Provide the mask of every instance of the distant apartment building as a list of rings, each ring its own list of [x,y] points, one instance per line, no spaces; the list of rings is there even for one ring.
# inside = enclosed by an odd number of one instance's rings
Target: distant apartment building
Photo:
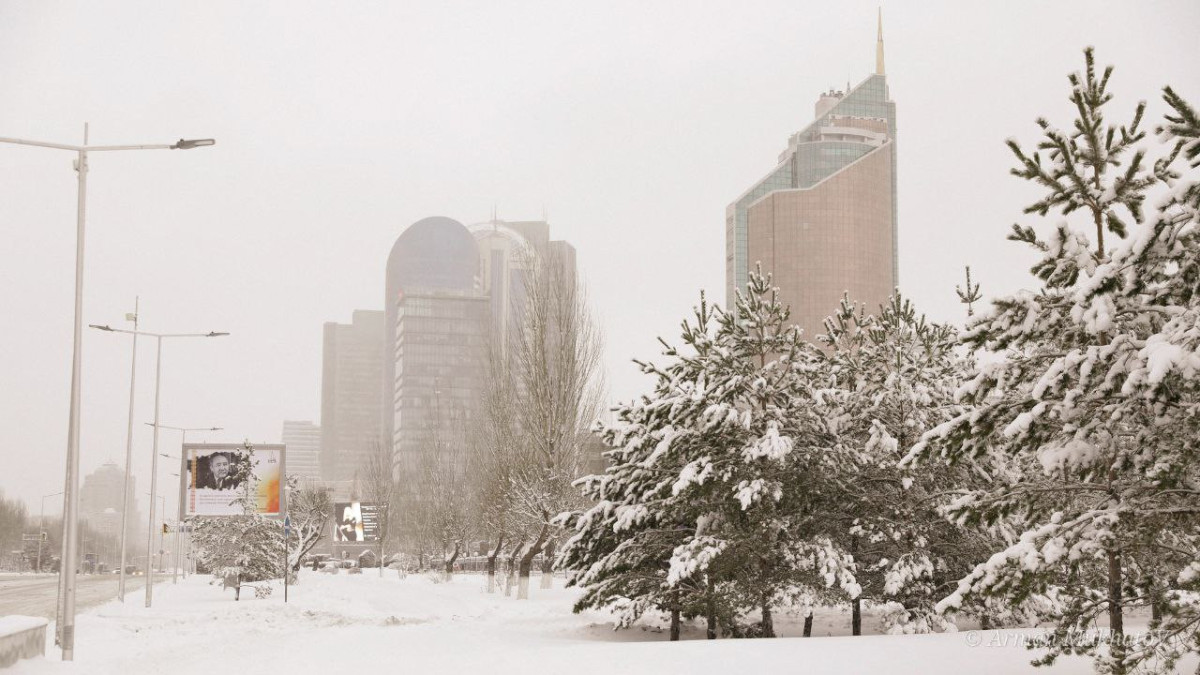
[[[281,441],[285,446],[287,474],[300,477],[302,481],[321,481],[321,427],[310,421],[284,421],[282,426]]]
[[[120,537],[121,515],[123,507],[124,470],[115,463],[109,461],[91,473],[86,475],[80,488],[79,509],[80,518],[99,533],[116,537]],[[136,478],[131,476],[129,494],[130,517],[128,521],[128,535],[133,536],[142,525],[136,506]]]
[[[385,361],[380,336],[384,328],[384,311],[354,310],[350,324],[328,323],[324,324],[322,369],[319,474],[323,481],[334,484],[339,494],[349,490],[349,486],[364,467],[369,456],[387,444],[383,431],[380,380]],[[288,458],[289,468],[293,467],[294,458]]]
[[[896,116],[884,73],[882,31],[880,23],[875,72],[848,91],[828,91],[817,100],[813,122],[792,136],[774,168],[739,197],[726,209],[726,305],[733,308],[736,291],[744,291],[756,263],[772,276],[782,301],[791,307],[791,321],[801,327],[809,339],[822,332],[823,320],[835,312],[844,293],[873,311],[890,296],[898,282],[896,191]]]

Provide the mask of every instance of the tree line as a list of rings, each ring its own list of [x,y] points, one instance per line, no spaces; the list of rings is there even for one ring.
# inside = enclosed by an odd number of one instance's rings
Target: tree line
[[[570,534],[557,559],[583,593],[575,608],[610,607],[625,626],[649,610],[669,613],[673,640],[685,619],[704,619],[708,636],[774,636],[774,614],[782,607],[805,609],[809,635],[814,605],[850,606],[854,634],[861,633],[861,608],[869,602],[889,633],[953,630],[958,616],[975,616],[983,626],[1049,624],[1053,636],[1037,663],[1048,664],[1063,654],[1089,654],[1099,673],[1172,672],[1182,654],[1200,652],[1200,270],[1200,115],[1169,86],[1162,91],[1168,112],[1154,128],[1155,145],[1144,128],[1144,101],[1124,125],[1107,121],[1111,67],[1099,70],[1089,47],[1083,72],[1068,77],[1075,117],[1065,129],[1039,118],[1042,137],[1032,150],[1010,140],[1017,175],[1044,191],[1025,214],[1059,221],[1044,227],[1014,224],[1009,239],[1033,248],[1035,289],[994,298],[989,309],[977,312],[978,284],[957,289],[971,316],[963,329],[928,321],[899,292],[876,310],[845,300],[812,342],[791,325],[767,274],[755,273],[730,312],[702,302],[682,325],[678,346],[665,342],[665,364],[640,363],[656,383],[648,393],[617,408],[614,422],[601,425],[611,467],[580,482],[587,503],[561,517]],[[1148,610],[1151,618],[1145,634],[1127,632],[1124,621],[1132,610]],[[1097,640],[1075,640],[1101,623],[1108,624]]]

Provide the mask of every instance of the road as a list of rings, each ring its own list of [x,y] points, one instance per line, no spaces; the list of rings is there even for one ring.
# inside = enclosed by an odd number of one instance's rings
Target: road
[[[0,577],[0,616],[15,614],[45,617],[53,622],[56,612],[58,575],[30,575],[12,576]],[[76,605],[77,611],[116,598],[119,579],[118,575],[106,574],[89,575],[79,574],[77,578]],[[127,601],[143,602],[144,576],[127,577],[126,584]],[[170,574],[156,575],[156,584],[170,578]]]

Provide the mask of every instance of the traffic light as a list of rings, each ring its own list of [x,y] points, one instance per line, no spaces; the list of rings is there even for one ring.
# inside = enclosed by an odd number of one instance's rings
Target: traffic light
[[[165,534],[169,533],[169,529],[168,524],[164,523],[162,527],[162,533]]]

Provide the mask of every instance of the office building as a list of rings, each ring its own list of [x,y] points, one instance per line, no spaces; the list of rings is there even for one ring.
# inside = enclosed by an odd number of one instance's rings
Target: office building
[[[324,324],[320,440],[320,475],[323,481],[334,485],[337,495],[347,493],[356,476],[361,473],[370,454],[386,447],[386,437],[383,432],[380,375],[384,367],[383,346],[380,339],[384,326],[384,312],[355,309],[350,324],[328,323]],[[289,470],[293,460],[288,458]]]
[[[321,481],[321,471],[320,453],[321,447],[321,427],[310,421],[284,421],[282,426],[281,441],[286,448],[286,468],[289,476],[297,476],[304,482]]]
[[[464,444],[464,430],[477,412],[484,381],[490,325],[489,298],[481,292],[479,278],[479,251],[474,238],[464,225],[448,217],[430,217],[413,224],[398,237],[387,260],[385,288],[385,329],[380,333],[387,357],[384,364],[384,397],[390,404],[384,423],[392,443],[394,471],[402,489],[415,478],[419,453],[436,441],[454,449]]]
[[[849,91],[828,91],[817,100],[813,123],[791,136],[775,167],[726,208],[726,305],[733,309],[736,290],[744,291],[751,271],[760,263],[764,273],[770,273],[784,303],[791,307],[791,318],[810,340],[822,331],[823,320],[835,312],[844,293],[873,311],[890,296],[898,282],[896,195],[896,116],[884,73],[882,27],[880,23],[876,55],[876,71]]]
[[[113,462],[107,462],[91,473],[86,475],[80,488],[79,510],[80,518],[96,531],[107,536],[120,537],[121,513],[124,506],[122,494],[124,483],[124,470]],[[138,514],[136,498],[136,478],[131,476],[129,495],[130,518],[128,522],[128,533],[131,537],[143,526]],[[168,506],[168,513],[174,513],[173,507]]]

